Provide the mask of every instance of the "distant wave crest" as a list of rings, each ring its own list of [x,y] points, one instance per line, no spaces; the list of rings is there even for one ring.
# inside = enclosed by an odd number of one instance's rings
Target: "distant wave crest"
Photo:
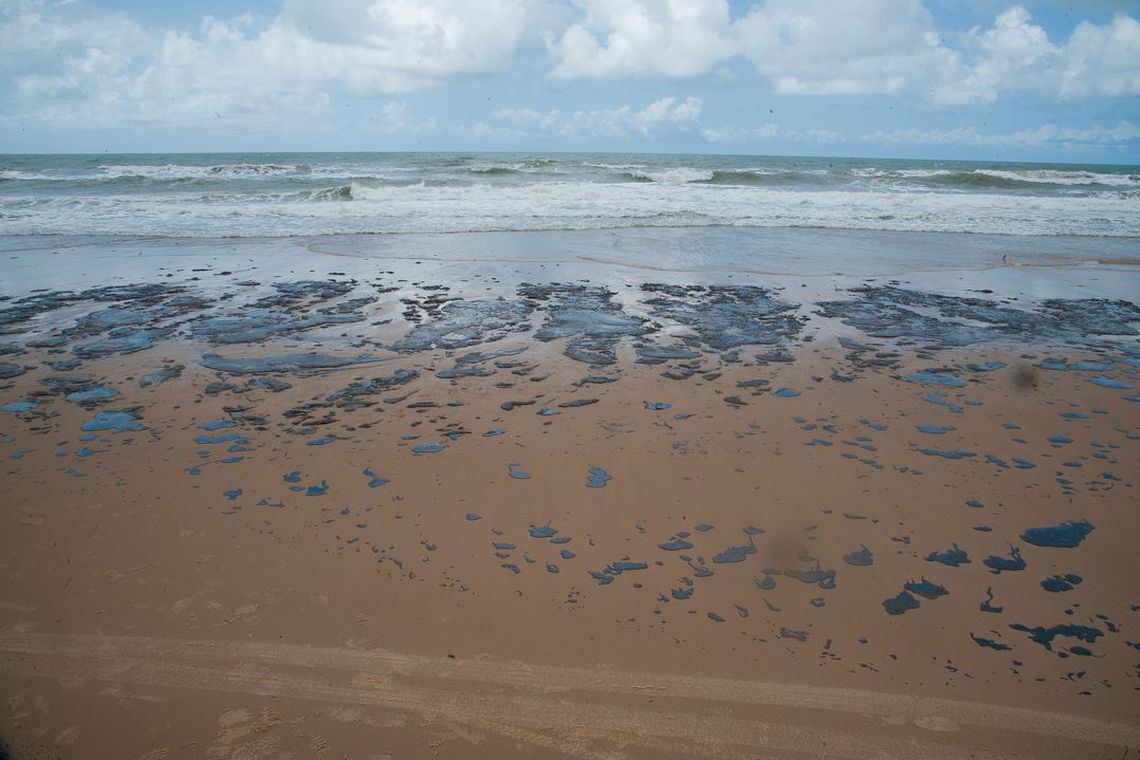
[[[964,189],[1029,189],[1033,186],[1055,186],[1086,187],[1099,186],[1105,188],[1140,189],[1140,174],[1130,173],[1112,173],[1075,170],[1035,169],[985,169],[963,170],[939,169],[894,169],[860,168],[849,171],[851,176],[862,179],[893,181],[900,184],[932,185],[950,188],[957,187]]]
[[[977,174],[1008,180],[1014,182],[1028,182],[1038,184],[1077,185],[1099,185],[1130,188],[1140,188],[1140,174],[1122,174],[1085,171],[1073,171],[1030,169],[1012,171],[991,169],[989,170],[976,170]]]
[[[353,188],[350,184],[330,188],[326,188],[311,192],[308,199],[322,201],[346,201],[353,200]]]
[[[157,179],[188,179],[218,177],[256,177],[291,174],[309,174],[312,168],[306,164],[289,165],[244,163],[203,166],[178,164],[150,165],[102,165],[98,167],[103,176],[110,178],[125,176],[133,176]]]
[[[738,185],[777,185],[787,183],[804,181],[806,179],[803,172],[788,170],[744,169],[714,171],[710,179],[701,181],[711,184]]]

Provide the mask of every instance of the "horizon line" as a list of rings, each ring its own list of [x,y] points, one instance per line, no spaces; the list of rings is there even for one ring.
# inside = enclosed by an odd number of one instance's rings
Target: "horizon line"
[[[80,156],[184,156],[217,155],[318,155],[353,154],[369,155],[430,154],[519,155],[594,155],[732,157],[824,160],[830,159],[849,160],[977,163],[1024,164],[1067,166],[1140,167],[1140,163],[1104,161],[1068,161],[985,158],[918,157],[857,154],[850,155],[836,154],[754,153],[749,152],[613,150],[570,150],[564,149],[530,150],[400,148],[387,150],[380,149],[254,150],[143,151],[112,151],[82,152],[70,151],[2,152],[0,157]]]

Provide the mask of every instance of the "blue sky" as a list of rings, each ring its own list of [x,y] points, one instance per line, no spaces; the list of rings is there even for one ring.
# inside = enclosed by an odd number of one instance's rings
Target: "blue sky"
[[[1140,23],[1131,3],[1090,0],[1082,3],[936,0],[246,0],[168,3],[138,0],[0,0],[0,143],[11,152],[330,150],[479,150],[695,152],[960,158],[1140,164]]]

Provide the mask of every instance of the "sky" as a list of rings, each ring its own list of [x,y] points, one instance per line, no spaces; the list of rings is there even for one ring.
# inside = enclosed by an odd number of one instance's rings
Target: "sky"
[[[1140,13],[1135,2],[1004,2],[1000,0],[201,0],[0,0],[0,152],[141,152],[431,150],[666,152],[891,157],[1140,164]]]

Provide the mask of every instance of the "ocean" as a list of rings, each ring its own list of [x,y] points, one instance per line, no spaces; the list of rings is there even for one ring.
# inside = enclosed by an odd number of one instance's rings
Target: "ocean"
[[[307,236],[339,234],[439,233],[646,228],[800,228],[1114,238],[1140,238],[1140,167],[867,159],[700,155],[461,153],[231,153],[219,154],[0,155],[0,234],[126,236],[189,238]]]

